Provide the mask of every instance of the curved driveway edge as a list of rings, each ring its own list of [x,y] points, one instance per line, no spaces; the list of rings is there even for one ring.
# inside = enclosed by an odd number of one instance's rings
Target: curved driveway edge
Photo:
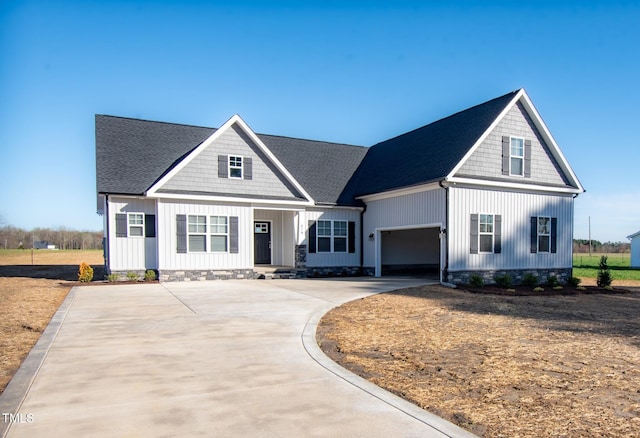
[[[320,365],[338,377],[385,403],[432,428],[434,435],[440,434],[447,437],[476,437],[476,435],[446,420],[419,407],[349,371],[332,360],[318,346],[316,339],[317,326],[321,319],[327,312],[318,312],[305,327],[302,340],[308,354]]]
[[[0,417],[1,430],[7,437],[58,436],[72,437],[151,436],[357,436],[378,437],[397,436],[436,437],[473,435],[347,372],[325,356],[315,342],[315,327],[320,317],[330,309],[348,301],[382,292],[426,283],[419,279],[384,279],[362,278],[315,280],[233,280],[204,282],[74,287],[0,399],[0,407],[10,418]]]

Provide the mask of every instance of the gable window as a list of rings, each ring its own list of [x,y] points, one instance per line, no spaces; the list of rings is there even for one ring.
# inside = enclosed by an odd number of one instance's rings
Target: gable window
[[[228,247],[227,245],[228,239],[228,218],[225,216],[210,216],[210,230],[211,234],[210,239],[212,252],[226,252]]]
[[[479,253],[493,253],[494,231],[494,216],[490,214],[479,214]]]
[[[206,216],[188,215],[188,248],[189,252],[206,252]]]
[[[233,178],[242,179],[243,175],[242,157],[238,156],[229,156],[229,178]]]
[[[510,142],[510,175],[524,176],[524,139],[516,137],[511,137]]]
[[[331,221],[323,220],[319,220],[317,223],[317,246],[318,252],[331,252],[332,223]]]
[[[144,237],[144,214],[140,213],[128,213],[128,226],[129,236],[134,237]]]

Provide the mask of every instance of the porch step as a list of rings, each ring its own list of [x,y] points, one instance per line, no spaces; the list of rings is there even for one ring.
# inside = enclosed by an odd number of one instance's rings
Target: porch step
[[[257,279],[285,279],[306,278],[306,269],[299,269],[291,267],[276,267],[263,266],[254,268],[254,271]]]

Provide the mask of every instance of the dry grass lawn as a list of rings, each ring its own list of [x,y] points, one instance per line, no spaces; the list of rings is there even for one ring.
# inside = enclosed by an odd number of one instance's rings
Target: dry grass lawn
[[[103,264],[101,251],[34,251],[34,265],[31,265],[31,250],[22,251],[5,251],[0,253],[0,299],[2,304],[0,308],[0,393],[2,392],[46,327],[51,318],[75,283],[79,264],[83,261],[95,265]]]
[[[318,327],[317,339],[324,352],[343,366],[382,387],[481,436],[502,437],[619,437],[640,436],[640,291],[621,294],[595,294],[556,296],[504,296],[477,294],[436,286],[427,286],[378,295],[348,303],[327,313]]]

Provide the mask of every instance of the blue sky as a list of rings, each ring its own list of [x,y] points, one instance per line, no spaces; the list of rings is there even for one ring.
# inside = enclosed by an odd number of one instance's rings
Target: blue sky
[[[604,241],[626,241],[626,236],[640,230],[640,148],[636,130],[640,123],[640,2],[588,1],[491,2],[327,1],[304,2],[126,1],[4,1],[0,5],[0,222],[25,228],[61,226],[89,230],[101,230],[102,220],[95,212],[94,114],[105,114],[216,127],[238,112],[256,132],[368,146],[519,88],[525,88],[586,190],[575,202],[575,238],[587,238],[589,215],[593,238]]]

